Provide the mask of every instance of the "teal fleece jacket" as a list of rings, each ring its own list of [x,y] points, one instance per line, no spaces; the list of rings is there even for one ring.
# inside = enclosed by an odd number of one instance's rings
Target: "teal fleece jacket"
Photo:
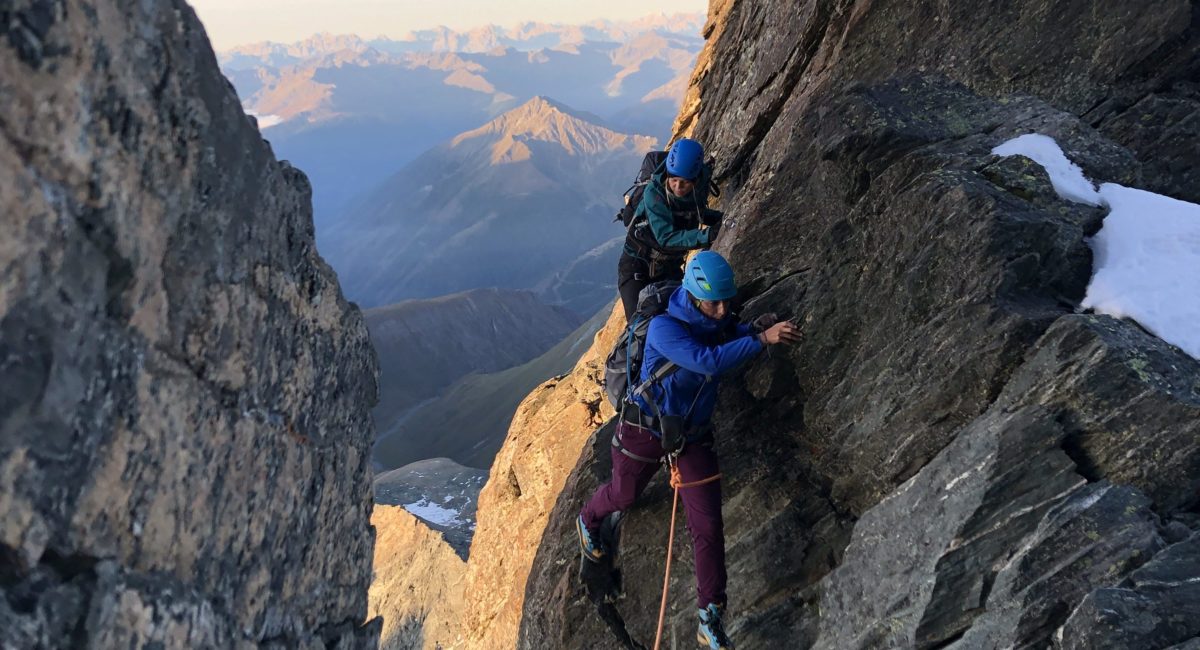
[[[661,246],[682,249],[693,249],[711,245],[711,230],[693,229],[680,229],[676,227],[673,211],[697,211],[700,223],[709,224],[722,214],[707,207],[712,168],[706,163],[691,195],[683,197],[673,196],[666,188],[666,176],[665,165],[660,167],[652,177],[644,192],[635,218],[645,215],[656,240]]]

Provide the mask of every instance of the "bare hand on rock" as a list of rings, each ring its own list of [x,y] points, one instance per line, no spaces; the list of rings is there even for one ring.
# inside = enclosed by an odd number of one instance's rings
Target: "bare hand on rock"
[[[795,343],[800,341],[802,337],[801,333],[798,327],[790,321],[782,321],[774,325],[763,331],[762,335],[762,339],[766,344],[771,345],[782,343]]]

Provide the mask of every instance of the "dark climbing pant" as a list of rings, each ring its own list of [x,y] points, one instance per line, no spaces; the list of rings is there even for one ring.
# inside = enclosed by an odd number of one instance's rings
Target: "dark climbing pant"
[[[654,269],[658,274],[652,277],[649,263],[637,257],[632,256],[627,252],[623,252],[618,264],[618,289],[628,323],[637,308],[638,297],[642,289],[649,284],[665,280],[683,280],[682,257],[677,264],[664,264],[664,269]]]
[[[719,480],[699,486],[681,489],[680,493],[694,550],[698,608],[704,608],[708,603],[726,604],[726,571],[720,484]],[[583,522],[590,530],[598,530],[603,519],[613,512],[628,510],[662,464],[642,462],[629,457],[616,448],[611,447],[613,467],[611,481],[598,489],[582,510]],[[689,443],[677,461],[684,483],[708,478],[719,472],[717,456],[710,446]],[[616,430],[624,447],[638,456],[656,458],[662,455],[661,443],[648,430],[621,421]]]

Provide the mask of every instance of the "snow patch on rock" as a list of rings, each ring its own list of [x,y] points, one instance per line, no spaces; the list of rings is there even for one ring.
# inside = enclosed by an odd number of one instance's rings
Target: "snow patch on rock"
[[[1103,227],[1090,241],[1094,255],[1093,272],[1082,307],[1119,318],[1131,318],[1163,340],[1179,347],[1192,357],[1200,359],[1200,284],[1196,279],[1200,276],[1200,206],[1143,190],[1105,182],[1098,190],[1077,165],[1071,162],[1052,138],[1039,134],[1026,134],[997,146],[991,153],[1002,156],[1023,155],[1043,165],[1057,193],[1067,200],[1109,208]]]

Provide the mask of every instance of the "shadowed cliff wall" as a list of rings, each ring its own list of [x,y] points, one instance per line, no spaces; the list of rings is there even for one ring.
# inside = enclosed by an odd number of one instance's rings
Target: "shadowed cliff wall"
[[[364,625],[372,543],[369,456],[377,367],[359,311],[344,300],[334,275],[314,250],[309,185],[302,172],[276,160],[220,71],[200,24],[186,3],[113,0],[17,0],[0,7],[0,260],[0,644],[10,647],[373,647],[379,624]]]

